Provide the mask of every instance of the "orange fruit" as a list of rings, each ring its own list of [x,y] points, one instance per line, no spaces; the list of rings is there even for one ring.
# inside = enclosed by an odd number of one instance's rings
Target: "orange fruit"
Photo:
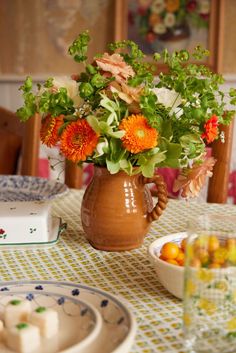
[[[234,238],[230,238],[226,240],[226,247],[229,249],[231,249],[235,247],[236,249],[236,239]]]
[[[209,267],[209,268],[213,269],[216,268],[220,268],[221,267],[220,264],[216,263],[214,263],[214,262],[210,264]]]
[[[197,268],[200,268],[201,266],[201,261],[197,258],[196,258],[192,259],[192,261],[190,262],[190,266]]]
[[[219,248],[220,244],[219,240],[216,236],[212,235],[210,237],[209,235],[208,242],[208,250],[209,252],[213,252]]]
[[[199,236],[194,242],[194,249],[196,250],[200,248],[207,248],[208,242],[208,237],[205,235],[203,234]]]
[[[179,266],[178,262],[176,260],[172,259],[167,259],[166,262],[171,264]]]
[[[160,259],[164,261],[167,260],[161,255],[160,254],[159,259]]]
[[[186,238],[182,239],[182,240],[180,244],[181,249],[185,252],[186,248],[186,246],[187,238]]]
[[[236,247],[234,246],[232,246],[227,249],[228,251],[227,256],[227,260],[230,261],[231,264],[236,265]]]
[[[227,249],[223,247],[219,247],[215,252],[214,250],[213,257],[213,262],[219,264],[219,265],[223,265],[225,262],[227,258],[228,254],[228,253]]]
[[[177,244],[172,242],[169,242],[164,244],[161,250],[161,256],[166,259],[175,259],[178,255],[180,250]]]
[[[182,265],[183,267],[185,259],[185,255],[183,251],[181,250],[180,250],[178,255],[175,259],[181,267]]]
[[[196,253],[197,257],[200,261],[202,265],[204,265],[208,263],[209,261],[209,254],[207,250],[203,248],[199,248]]]

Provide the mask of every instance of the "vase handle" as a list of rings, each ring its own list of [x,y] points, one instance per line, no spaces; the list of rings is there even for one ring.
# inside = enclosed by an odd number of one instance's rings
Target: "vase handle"
[[[157,187],[157,191],[156,195],[158,198],[158,200],[155,206],[152,210],[152,211],[147,214],[147,220],[150,222],[154,221],[159,219],[163,212],[166,207],[167,203],[168,203],[167,190],[166,184],[162,176],[158,174],[150,178],[148,178],[141,176],[142,182],[144,184],[154,183]]]

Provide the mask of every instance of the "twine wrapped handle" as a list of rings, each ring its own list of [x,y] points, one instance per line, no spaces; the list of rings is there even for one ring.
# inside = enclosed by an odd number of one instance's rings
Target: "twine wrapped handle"
[[[157,189],[156,196],[158,197],[158,201],[157,203],[151,212],[147,214],[147,219],[151,224],[151,222],[159,219],[165,209],[168,202],[167,191],[167,187],[162,176],[158,174],[150,178],[148,178],[141,176],[141,183],[144,184],[154,183],[156,185]]]

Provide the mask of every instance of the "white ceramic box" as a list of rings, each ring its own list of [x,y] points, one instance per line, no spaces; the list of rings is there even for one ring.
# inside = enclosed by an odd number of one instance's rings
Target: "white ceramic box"
[[[48,242],[52,231],[53,221],[51,214],[51,202],[31,201],[11,201],[9,202],[0,202],[0,245],[9,244],[18,244],[41,243]]]
[[[52,245],[59,239],[59,235],[66,227],[66,223],[62,224],[60,218],[52,216],[51,211],[51,200],[66,194],[69,190],[66,185],[55,181],[42,178],[28,176],[8,175],[0,175],[0,249],[11,247],[37,246]]]

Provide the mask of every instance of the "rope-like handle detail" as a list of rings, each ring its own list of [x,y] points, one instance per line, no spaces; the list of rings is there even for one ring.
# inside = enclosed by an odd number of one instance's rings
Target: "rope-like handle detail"
[[[147,178],[142,176],[142,183],[144,184],[153,183],[157,186],[157,191],[156,195],[158,198],[158,202],[150,213],[148,213],[147,218],[148,221],[151,222],[155,220],[158,220],[159,218],[162,214],[168,202],[167,191],[167,187],[162,176],[158,174],[150,178]]]

